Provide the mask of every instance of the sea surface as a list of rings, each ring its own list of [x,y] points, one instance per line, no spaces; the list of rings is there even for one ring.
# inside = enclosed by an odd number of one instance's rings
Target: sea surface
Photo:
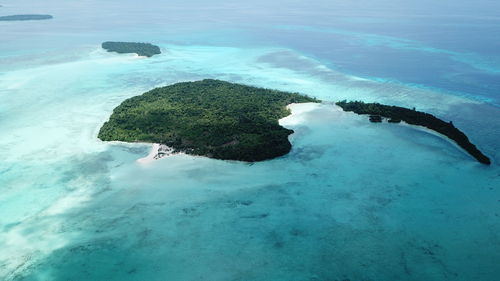
[[[319,0],[257,1],[50,0],[0,0],[0,15],[25,14],[53,14],[54,20],[0,22],[0,280],[181,280],[215,280],[354,281],[421,280],[494,281],[500,278],[500,24],[499,1]],[[149,154],[150,145],[99,142],[96,135],[116,105],[157,86],[210,78],[307,94],[322,99],[323,103],[292,106],[293,114],[279,121],[291,130],[292,153],[276,159],[252,164],[181,155],[176,155],[144,165],[135,161]],[[446,139],[409,125],[371,124],[366,117],[342,111],[332,102],[344,99],[383,103],[415,108],[454,122],[493,162],[491,166],[481,165]],[[163,54],[150,58],[104,52],[99,45],[104,41],[150,42],[161,47]]]

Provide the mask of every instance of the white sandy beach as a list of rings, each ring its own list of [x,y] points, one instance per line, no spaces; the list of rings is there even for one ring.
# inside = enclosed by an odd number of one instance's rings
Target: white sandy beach
[[[134,55],[133,53],[133,58],[136,59],[144,59],[148,57],[144,56],[140,56],[139,54],[135,53]]]
[[[179,152],[174,152],[173,149],[165,145],[154,143],[152,146],[150,153],[145,157],[141,158],[136,161],[140,163],[141,164],[148,164],[160,159],[163,158],[173,155],[178,154],[182,154]]]
[[[293,103],[287,106],[287,108],[290,109],[291,113],[290,115],[279,120],[280,125],[290,125],[303,122],[303,121],[300,115],[318,108],[322,104],[318,103]],[[181,154],[180,152],[173,152],[173,150],[165,145],[154,143],[151,148],[150,153],[146,156],[142,158],[135,160],[141,164],[149,164],[155,161],[172,155]]]
[[[305,113],[312,111],[319,108],[323,103],[292,103],[286,107],[291,111],[290,115],[279,120],[279,124],[283,126],[291,126],[299,124],[305,122]],[[468,156],[474,159],[466,150],[461,147],[454,141],[446,136],[435,131],[427,128],[423,126],[413,125],[403,121],[396,125],[408,127],[433,135],[440,138],[456,148],[463,153]],[[334,104],[331,105],[340,111],[344,111],[341,108]]]
[[[152,146],[150,153],[145,157],[138,159],[137,162],[143,164],[147,164],[155,161],[158,154],[158,151],[160,147],[160,144],[154,143]]]
[[[286,108],[290,110],[291,114],[279,120],[279,124],[282,126],[290,126],[298,124],[305,122],[305,117],[303,116],[301,117],[302,114],[312,111],[320,107],[322,103],[316,103],[310,102],[312,103],[293,103],[289,104]]]

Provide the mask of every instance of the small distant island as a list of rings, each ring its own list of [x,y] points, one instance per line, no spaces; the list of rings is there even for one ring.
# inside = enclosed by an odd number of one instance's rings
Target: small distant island
[[[126,53],[135,53],[141,56],[151,57],[158,54],[161,54],[161,51],[159,47],[148,43],[124,42],[113,42],[110,41],[102,43],[102,48],[109,52]]]
[[[388,118],[388,122],[397,123],[403,121],[409,124],[422,126],[437,132],[451,139],[478,161],[483,164],[489,165],[491,163],[490,159],[477,149],[477,147],[469,141],[468,137],[461,131],[454,126],[452,122],[446,122],[430,114],[402,107],[385,105],[377,103],[366,103],[359,101],[353,101],[349,102],[345,101],[335,103],[345,111],[351,111],[358,114],[363,114],[370,115],[369,119],[372,122],[382,122],[382,117]]]
[[[279,125],[278,120],[291,114],[286,106],[292,103],[319,102],[317,99],[298,94],[254,87],[217,80],[208,79],[194,82],[185,82],[154,89],[143,94],[126,100],[114,109],[109,121],[105,122],[99,131],[98,138],[105,141],[146,142],[166,145],[176,152],[205,156],[216,159],[233,160],[252,162],[270,159],[287,154],[292,148],[287,136],[294,132]]]
[[[27,14],[23,15],[14,15],[4,16],[0,16],[0,21],[18,21],[37,20],[46,20],[51,19],[54,17],[52,15],[34,14]]]

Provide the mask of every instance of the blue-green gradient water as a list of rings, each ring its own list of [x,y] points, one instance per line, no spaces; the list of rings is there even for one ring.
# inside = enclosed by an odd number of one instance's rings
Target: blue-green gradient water
[[[37,13],[54,15],[53,21],[0,22],[0,280],[319,280],[469,280],[496,281],[500,275],[500,20],[498,1],[337,1],[208,1],[14,0],[1,0],[0,15]],[[154,87],[204,78],[212,78],[308,94],[326,101],[322,104],[293,107],[293,114],[280,122],[293,130],[291,153],[279,159],[252,164],[178,155],[144,165],[135,161],[149,153],[149,145],[103,143],[95,137],[115,106]],[[365,117],[343,112],[330,102],[342,99],[357,99],[417,108],[454,122],[494,161],[491,166],[481,165],[446,139],[408,125],[370,124]],[[147,59],[103,52],[99,43],[110,40],[151,42],[162,47],[163,54]]]

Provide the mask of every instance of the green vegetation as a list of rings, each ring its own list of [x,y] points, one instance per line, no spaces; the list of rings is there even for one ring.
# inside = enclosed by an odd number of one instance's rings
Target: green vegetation
[[[288,137],[293,131],[280,126],[277,121],[291,113],[285,108],[289,103],[318,102],[318,100],[298,94],[259,88],[215,80],[201,80],[203,81],[178,83],[173,85],[154,89],[141,95],[126,100],[113,111],[109,121],[105,123],[100,130],[98,137],[105,141],[145,142],[165,144],[177,151],[219,159],[237,160],[250,162],[270,159],[287,154],[292,149]]]
[[[376,116],[390,118],[388,122],[395,123],[401,122],[401,120],[409,124],[423,126],[446,136],[455,142],[481,163],[489,165],[491,163],[490,159],[477,149],[475,145],[471,143],[466,135],[454,126],[452,122],[446,122],[430,114],[406,108],[401,107],[384,105],[376,103],[366,103],[359,101],[350,102],[342,101],[336,103],[338,106],[342,107],[344,111],[351,111],[358,114],[368,114],[372,116]],[[371,121],[374,122],[372,117],[370,117]]]
[[[157,54],[161,54],[160,47],[147,43],[123,42],[108,42],[110,41],[102,43],[102,48],[107,50],[108,52],[127,53],[135,53],[139,55],[139,56],[143,56],[150,57]]]
[[[25,15],[14,15],[4,16],[0,16],[0,21],[17,21],[36,20],[44,20],[51,19],[54,17],[50,15],[26,14],[27,15]]]
[[[292,147],[287,137],[294,131],[281,127],[278,123],[279,119],[289,115],[286,105],[293,103],[312,102],[319,102],[319,100],[298,94],[259,88],[215,80],[207,80],[179,83],[173,85],[154,89],[143,94],[126,100],[115,109],[109,119],[101,128],[97,137],[104,141],[147,142],[164,144],[174,149],[174,151],[220,159],[255,162],[273,158],[287,154]],[[406,108],[372,103],[342,101],[335,103],[346,111],[369,115],[371,122],[378,123],[386,119],[391,123],[405,122],[409,124],[423,126],[446,136],[455,142],[481,163],[490,165],[491,161],[472,144],[466,135],[454,126],[452,122],[446,122],[430,114]]]

